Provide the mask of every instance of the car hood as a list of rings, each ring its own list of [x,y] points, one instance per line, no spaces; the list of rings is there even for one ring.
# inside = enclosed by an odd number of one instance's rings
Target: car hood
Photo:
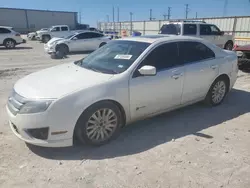
[[[48,98],[46,99],[53,98],[60,98],[60,97],[76,91],[91,87],[96,85],[107,81],[113,77],[113,75],[101,73],[86,69],[76,65],[72,63],[65,64],[53,67],[37,72],[31,74],[17,81],[13,89],[20,95],[26,98],[31,99],[44,98],[42,99]]]
[[[66,39],[64,38],[53,37],[52,40],[51,38],[47,44],[50,45],[55,42],[64,41]]]

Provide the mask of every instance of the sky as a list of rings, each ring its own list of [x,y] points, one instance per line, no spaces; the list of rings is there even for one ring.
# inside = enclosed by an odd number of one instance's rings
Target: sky
[[[149,20],[149,14],[151,8],[153,17],[158,20],[159,19],[163,19],[163,14],[167,14],[168,7],[171,7],[171,18],[176,19],[185,18],[185,4],[189,4],[189,9],[188,18],[194,18],[197,12],[198,17],[214,17],[221,16],[225,13],[226,16],[243,16],[250,15],[250,0],[227,0],[228,2],[226,12],[224,12],[224,8],[225,0],[7,0],[0,0],[0,7],[17,8],[38,9],[49,10],[68,11],[81,12],[81,23],[89,24],[92,26],[96,26],[97,22],[107,21],[107,15],[109,15],[109,20],[113,21],[112,7],[115,7],[115,21],[117,21],[117,7],[119,7],[120,17],[119,15],[120,21],[128,21],[130,18],[129,12],[133,12],[133,20]]]

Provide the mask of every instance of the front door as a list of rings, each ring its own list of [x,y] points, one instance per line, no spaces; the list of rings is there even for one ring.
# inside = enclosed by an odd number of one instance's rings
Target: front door
[[[129,83],[130,89],[130,108],[131,116],[133,120],[141,118],[145,116],[163,111],[174,106],[180,105],[182,92],[184,70],[183,66],[179,66],[178,53],[177,43],[165,43],[155,48],[141,63],[135,71],[132,76]],[[155,76],[143,76],[138,73],[138,69],[145,65],[150,65],[156,67],[157,73]]]
[[[81,33],[75,36],[70,43],[70,48],[72,52],[83,51],[87,51],[91,50],[90,46],[92,45],[91,43],[91,39],[89,39],[89,36],[87,32],[85,33]]]
[[[179,42],[179,46],[180,60],[185,67],[184,82],[182,98],[181,103],[183,104],[201,99],[205,97],[211,84],[218,74],[218,63],[215,57],[214,52],[202,43],[198,42],[192,42],[188,41],[186,42]]]
[[[224,48],[224,42],[222,37],[220,33],[220,30],[214,25],[205,24],[201,24],[199,25],[200,29],[199,27],[200,33],[200,37],[218,46],[219,47]]]

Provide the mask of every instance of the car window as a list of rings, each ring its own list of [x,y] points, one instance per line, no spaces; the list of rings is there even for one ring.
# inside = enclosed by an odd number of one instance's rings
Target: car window
[[[197,25],[195,24],[184,24],[183,29],[184,29],[183,34],[184,35],[196,35],[197,31]]]
[[[94,71],[101,72],[109,74],[118,74],[127,70],[134,62],[145,50],[150,44],[151,43],[141,42],[132,41],[118,40],[113,40],[108,43],[102,47],[98,49],[89,55],[84,59],[80,61],[79,65],[82,67],[93,70]]]
[[[68,27],[61,27],[61,30],[64,31],[68,31]]]
[[[202,24],[200,26],[200,35],[211,35],[212,34],[211,29],[212,28],[208,25]]]
[[[178,49],[177,43],[175,42],[176,43],[171,43],[163,44],[155,48],[143,61],[139,68],[145,65],[150,65],[155,67],[157,71],[158,72],[165,69],[173,67],[179,64]]]
[[[211,25],[201,24],[200,27],[200,35],[220,35],[221,32],[220,31],[215,25]]]
[[[214,25],[210,25],[211,31],[213,35],[220,35],[221,32],[219,31],[221,30],[217,29],[219,28]]]
[[[57,31],[55,32],[60,31],[60,27],[55,27],[50,31],[55,31],[53,32]]]
[[[180,25],[178,24],[164,24],[161,28],[159,33],[162,34],[172,34],[176,35],[180,34]]]
[[[81,33],[75,36],[77,39],[86,39],[87,37],[86,33]]]
[[[8,29],[4,28],[0,28],[0,34],[10,33],[12,32]]]
[[[205,45],[199,42],[179,42],[179,46],[180,62],[181,64],[185,64],[189,63],[196,62],[208,59],[213,58],[215,57],[215,53],[209,48]]]

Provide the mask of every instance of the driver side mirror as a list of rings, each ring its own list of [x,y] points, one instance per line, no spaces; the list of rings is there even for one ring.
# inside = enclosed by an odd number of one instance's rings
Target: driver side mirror
[[[156,68],[154,66],[146,65],[142,67],[138,70],[141,75],[146,76],[155,76],[156,74]]]
[[[73,37],[72,40],[77,40],[77,37]]]
[[[221,30],[220,35],[224,35],[224,31],[222,31]]]

